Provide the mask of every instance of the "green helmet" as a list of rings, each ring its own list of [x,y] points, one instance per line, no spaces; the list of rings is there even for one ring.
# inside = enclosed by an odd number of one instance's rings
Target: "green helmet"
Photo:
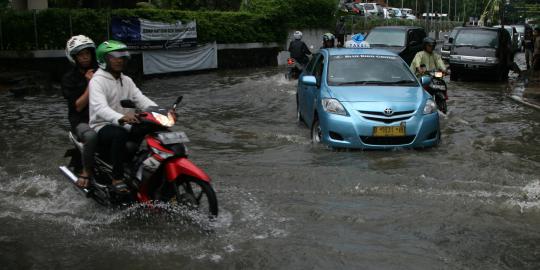
[[[119,41],[113,40],[109,40],[102,43],[97,47],[96,52],[96,57],[100,68],[104,69],[108,68],[107,67],[106,55],[110,53],[117,52],[112,55],[115,57],[129,57],[129,52],[127,52],[127,46],[123,43]]]

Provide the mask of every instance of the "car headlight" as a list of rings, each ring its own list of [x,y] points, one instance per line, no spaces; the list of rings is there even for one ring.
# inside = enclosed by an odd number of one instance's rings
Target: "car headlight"
[[[429,99],[426,102],[423,112],[425,114],[429,114],[433,113],[437,110],[437,106],[435,102],[433,100]]]
[[[500,61],[495,57],[486,57],[486,63],[495,64],[496,64]]]
[[[326,112],[341,115],[347,115],[347,113],[344,107],[343,106],[338,100],[330,98],[324,98],[326,99],[322,99],[322,106],[323,108]]]

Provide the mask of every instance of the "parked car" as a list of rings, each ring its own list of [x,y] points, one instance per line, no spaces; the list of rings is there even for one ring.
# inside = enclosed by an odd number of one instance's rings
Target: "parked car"
[[[516,29],[519,34],[519,49],[520,51],[524,51],[524,47],[525,33],[527,29],[528,29],[532,30],[531,26],[527,24],[520,24],[516,25],[513,25]]]
[[[383,16],[383,8],[380,4],[374,3],[360,3],[365,9],[367,13],[370,13],[370,15],[375,16]]]
[[[410,64],[417,52],[421,51],[423,49],[422,40],[426,37],[426,33],[424,29],[420,27],[410,26],[382,26],[373,28],[366,37],[366,40],[372,48],[383,48],[391,51],[401,56],[406,63]]]
[[[512,51],[515,52],[516,52],[520,49],[519,46],[520,41],[519,40],[519,34],[517,30],[514,26],[508,25],[504,25],[504,27],[508,32],[510,35],[511,39],[511,43]],[[495,28],[501,28],[501,25],[496,25]]]
[[[445,35],[443,44],[442,44],[440,52],[441,54],[441,58],[446,61],[448,61],[450,56],[451,48],[451,44],[448,42],[449,38],[455,39],[455,37],[457,33],[457,29],[453,29],[449,35]]]
[[[450,56],[450,66],[451,72],[450,76],[451,80],[456,80],[465,73],[480,73],[493,74],[498,80],[504,80],[508,78],[509,66],[513,58],[513,54],[511,46],[511,39],[507,30],[499,28],[489,27],[458,27],[455,38],[449,38],[449,43],[452,44]]]
[[[399,147],[428,147],[437,145],[440,140],[439,118],[436,105],[431,95],[424,90],[418,80],[405,64],[402,59],[395,54],[386,50],[368,49],[333,48],[321,50],[315,54],[300,77],[297,92],[297,110],[298,120],[304,123],[310,128],[312,141],[317,144],[321,143],[334,148],[385,149]]]
[[[408,19],[412,20],[416,20],[417,18],[414,14],[412,9],[408,8],[402,8],[401,11],[404,16],[405,14],[405,18]]]

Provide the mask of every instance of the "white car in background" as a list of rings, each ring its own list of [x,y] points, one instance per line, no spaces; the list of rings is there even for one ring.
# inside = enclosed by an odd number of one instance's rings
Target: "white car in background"
[[[412,9],[408,8],[402,8],[401,10],[400,8],[402,15],[405,15],[405,18],[408,19],[412,20],[416,20],[417,18],[413,13]]]

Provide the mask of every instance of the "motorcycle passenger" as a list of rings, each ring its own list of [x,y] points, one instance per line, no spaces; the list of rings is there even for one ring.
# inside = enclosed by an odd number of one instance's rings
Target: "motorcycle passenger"
[[[531,66],[534,47],[533,29],[530,27],[525,27],[525,31],[523,45],[524,46],[526,63],[527,70],[529,70]]]
[[[89,186],[89,179],[92,175],[94,164],[94,155],[97,144],[97,134],[89,125],[89,93],[88,84],[97,68],[95,52],[95,44],[91,39],[83,35],[78,35],[70,38],[66,44],[66,56],[74,68],[64,75],[61,82],[62,93],[68,104],[68,117],[72,131],[83,144],[82,159],[82,170],[79,175],[76,183],[79,187],[86,188]]]
[[[132,100],[139,109],[144,109],[150,106],[157,106],[154,102],[142,94],[131,78],[122,73],[124,70],[130,57],[127,46],[121,42],[113,40],[109,40],[104,42],[97,47],[96,52],[97,59],[100,69],[97,70],[89,84],[90,94],[90,126],[97,131],[100,149],[100,153],[107,157],[112,164],[112,186],[114,190],[120,193],[128,192],[127,187],[124,182],[124,173],[123,162],[127,155],[126,143],[129,138],[129,134],[130,124],[138,123],[139,121],[132,109],[122,107],[120,101],[126,99]]]
[[[302,38],[302,32],[298,31],[295,31],[294,35],[294,40],[290,42],[288,50],[290,53],[291,58],[296,59],[294,60],[303,66],[305,66],[309,61],[308,55],[312,55],[306,44],[301,40]]]
[[[331,33],[325,33],[323,36],[323,45],[321,48],[321,49],[328,48],[334,48],[335,46],[335,36]]]
[[[423,51],[418,52],[415,56],[410,66],[410,70],[418,76],[422,75],[426,72],[436,70],[446,72],[446,66],[443,61],[440,55],[439,55],[433,51],[436,45],[436,42],[433,38],[427,37],[423,39]]]

